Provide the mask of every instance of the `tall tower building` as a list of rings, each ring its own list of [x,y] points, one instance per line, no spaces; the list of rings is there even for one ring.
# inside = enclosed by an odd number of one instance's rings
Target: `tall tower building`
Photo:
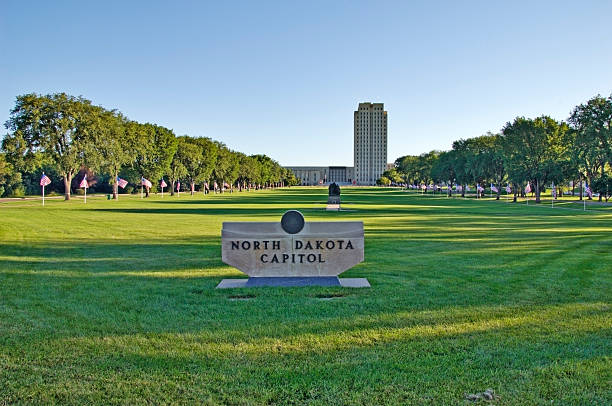
[[[384,103],[368,103],[359,103],[358,110],[354,112],[354,178],[357,184],[362,185],[374,185],[386,169],[387,161],[387,111],[384,111]]]

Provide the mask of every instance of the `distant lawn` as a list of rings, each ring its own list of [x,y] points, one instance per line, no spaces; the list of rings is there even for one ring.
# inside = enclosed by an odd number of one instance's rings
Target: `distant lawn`
[[[0,403],[82,403],[311,404],[472,404],[465,396],[481,394],[490,387],[497,396],[492,404],[612,404],[612,207],[555,208],[495,201],[427,196],[390,189],[360,188],[341,190],[346,212],[325,212],[326,188],[293,188],[284,190],[197,196],[139,198],[122,195],[117,202],[100,198],[47,201],[44,209],[37,200],[0,203]],[[309,288],[214,289],[222,278],[244,275],[220,261],[220,233],[222,221],[277,221],[286,209],[300,209],[308,221],[364,220],[366,232],[365,262],[341,275],[347,277],[368,277],[371,289]]]

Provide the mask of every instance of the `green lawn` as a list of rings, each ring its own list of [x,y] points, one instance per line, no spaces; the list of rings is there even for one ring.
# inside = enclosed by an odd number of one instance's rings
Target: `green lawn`
[[[118,202],[89,197],[88,202],[48,200],[44,209],[37,200],[0,203],[0,403],[102,403],[295,404],[472,404],[465,396],[493,389],[497,397],[493,404],[612,404],[612,208],[600,207],[583,212],[579,205],[573,209],[481,200],[425,196],[389,189],[343,189],[344,212],[325,212],[326,189],[292,188],[287,190],[142,199],[122,196]],[[368,277],[372,289],[316,288],[264,288],[245,290],[215,290],[221,279],[243,275],[220,261],[220,233],[222,221],[278,221],[285,209],[300,209],[307,220],[364,220],[366,233],[365,262],[344,273],[343,277]]]

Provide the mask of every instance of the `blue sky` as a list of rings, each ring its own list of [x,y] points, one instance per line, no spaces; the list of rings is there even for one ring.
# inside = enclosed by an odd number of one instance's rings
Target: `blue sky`
[[[534,117],[544,113],[564,120],[574,106],[599,93],[608,97],[612,92],[612,38],[610,24],[612,1],[406,1],[394,2],[326,1],[162,2],[4,1],[0,15],[0,121],[6,122],[17,94],[59,92],[80,95],[108,108],[117,108],[132,119],[171,127],[177,135],[208,136],[244,153],[265,153],[285,165],[352,165],[353,113],[360,101],[383,102],[389,114],[389,162],[402,155],[450,148],[453,140],[483,135],[486,131],[497,131],[516,116]]]

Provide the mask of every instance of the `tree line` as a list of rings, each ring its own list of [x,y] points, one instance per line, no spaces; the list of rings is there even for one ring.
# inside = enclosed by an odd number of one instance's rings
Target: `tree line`
[[[415,184],[445,183],[451,185],[493,185],[498,189],[497,200],[504,185],[510,185],[514,193],[514,202],[528,183],[539,203],[541,194],[550,185],[573,185],[579,185],[580,198],[583,198],[583,183],[593,192],[599,193],[599,199],[608,199],[612,193],[612,177],[610,173],[612,166],[612,96],[605,98],[599,95],[575,107],[566,121],[558,121],[545,115],[532,119],[519,116],[511,122],[507,122],[499,133],[488,133],[478,137],[456,140],[449,151],[433,151],[416,156],[407,155],[396,159],[394,168],[385,172],[379,180],[380,184],[400,183]],[[464,195],[465,187],[460,191]]]
[[[108,110],[86,99],[61,93],[42,95],[32,93],[18,96],[5,127],[9,132],[3,137],[0,153],[0,196],[18,196],[40,193],[39,183],[42,171],[54,180],[62,178],[62,183],[54,181],[50,186],[56,192],[64,193],[66,201],[70,199],[72,189],[78,188],[79,174],[86,174],[91,187],[98,191],[111,192],[116,200],[119,191],[118,178],[125,179],[131,184],[124,191],[129,192],[142,183],[143,178],[152,181],[151,191],[156,191],[162,178],[168,179],[172,195],[181,179],[193,191],[197,186],[204,191],[210,185],[219,183],[221,192],[225,186],[242,188],[246,186],[265,187],[298,184],[294,174],[266,155],[248,155],[230,149],[222,143],[206,137],[176,136],[172,130],[155,124],[135,122],[116,110]]]

